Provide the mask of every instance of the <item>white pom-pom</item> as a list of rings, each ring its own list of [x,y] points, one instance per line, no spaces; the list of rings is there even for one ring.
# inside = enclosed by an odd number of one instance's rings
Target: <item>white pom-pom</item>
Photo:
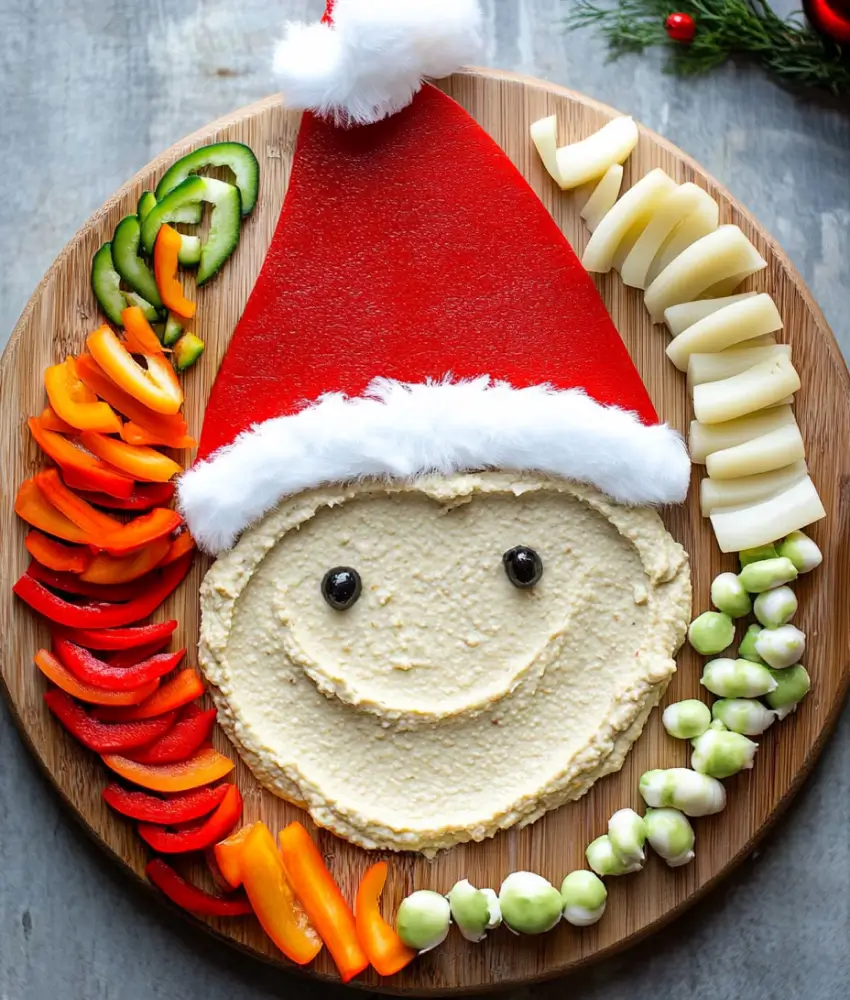
[[[425,78],[441,78],[477,58],[481,48],[482,20],[478,0],[335,0],[331,24],[289,24],[275,54],[274,69],[279,78],[286,104],[294,109],[310,109],[341,124],[367,124],[392,115],[410,103]]]

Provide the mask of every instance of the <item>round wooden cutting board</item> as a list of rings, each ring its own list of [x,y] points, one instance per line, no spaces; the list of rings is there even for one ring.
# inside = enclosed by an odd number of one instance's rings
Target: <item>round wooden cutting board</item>
[[[790,343],[803,384],[795,405],[811,471],[829,516],[811,530],[825,554],[824,566],[801,580],[799,624],[809,636],[808,665],[814,689],[797,713],[764,734],[754,769],[728,781],[729,805],[721,815],[696,821],[696,861],[673,871],[652,855],[643,873],[609,881],[608,910],[600,924],[581,931],[564,923],[543,938],[519,938],[501,929],[479,946],[466,943],[454,928],[446,944],[384,983],[371,973],[360,979],[365,986],[421,993],[501,987],[555,975],[621,948],[683,910],[742,859],[803,780],[834,722],[848,685],[848,608],[850,604],[850,447],[850,378],[830,330],[796,272],[765,232],[712,178],[672,145],[644,129],[638,146],[626,165],[624,188],[654,167],[663,167],[677,182],[695,181],[719,200],[722,222],[738,223],[769,262],[753,286],[773,294],[786,325],[779,338]],[[199,432],[208,395],[219,364],[264,259],[285,195],[300,117],[272,97],[216,123],[174,147],[143,170],[92,217],[62,253],[35,292],[0,363],[0,490],[2,677],[22,734],[64,798],[101,845],[139,878],[148,856],[142,841],[99,797],[108,775],[104,766],[63,731],[43,705],[44,679],[32,664],[33,653],[48,642],[48,628],[11,595],[11,585],[26,567],[25,528],[12,511],[17,485],[45,463],[24,424],[45,405],[42,370],[83,346],[85,336],[101,321],[89,282],[91,256],[177,157],[197,146],[224,139],[244,141],[256,151],[261,164],[260,204],[243,228],[241,245],[218,279],[199,292],[196,332],[207,342],[206,354],[184,379],[190,432]],[[586,843],[604,831],[608,815],[621,806],[641,807],[637,780],[645,769],[688,764],[689,746],[666,737],[656,710],[620,772],[599,782],[588,795],[521,830],[511,830],[483,843],[460,846],[430,861],[413,854],[390,856],[392,875],[384,898],[388,913],[415,887],[447,891],[458,878],[497,888],[506,874],[527,868],[559,884],[565,873],[583,865]],[[580,255],[588,238],[573,198],[560,192],[545,173],[529,139],[530,122],[556,112],[564,138],[586,137],[616,112],[557,86],[492,72],[468,72],[440,84],[490,132],[528,180]],[[639,291],[624,287],[614,272],[598,279],[598,287],[663,419],[685,432],[690,418],[685,379],[665,358],[665,329],[651,325]],[[360,876],[376,857],[313,827],[301,811],[262,790],[239,759],[235,776],[245,797],[245,822],[263,819],[274,832],[297,817],[313,831],[346,896],[352,900]],[[735,568],[733,557],[722,556],[700,512],[696,487],[687,505],[664,514],[669,529],[691,554],[696,610],[706,610],[710,580],[720,571]],[[198,586],[209,563],[199,557],[187,581],[156,617],[180,619],[179,643],[194,649],[198,633]],[[269,960],[287,964],[253,919],[209,921],[208,927],[225,939]],[[666,701],[699,696],[700,659],[685,649]],[[336,978],[326,950],[311,970],[319,977]],[[216,732],[216,747],[237,759],[222,732]],[[189,873],[200,881],[206,877],[199,863]]]

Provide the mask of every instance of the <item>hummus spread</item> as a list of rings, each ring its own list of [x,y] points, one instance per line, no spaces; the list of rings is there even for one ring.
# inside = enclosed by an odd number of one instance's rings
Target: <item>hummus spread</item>
[[[539,476],[492,472],[391,483],[371,481],[310,491],[287,499],[214,564],[202,585],[201,665],[213,689],[221,723],[260,782],[276,794],[305,806],[318,824],[363,847],[430,852],[533,821],[545,812],[584,794],[599,777],[619,769],[675,669],[674,654],[683,641],[692,605],[687,556],[652,509],[618,506],[591,487]],[[350,609],[334,610],[322,596],[321,581],[329,568],[353,566],[362,579],[362,594]],[[510,582],[501,561],[504,552],[518,545],[533,547],[542,559],[543,575],[534,588],[520,589]]]

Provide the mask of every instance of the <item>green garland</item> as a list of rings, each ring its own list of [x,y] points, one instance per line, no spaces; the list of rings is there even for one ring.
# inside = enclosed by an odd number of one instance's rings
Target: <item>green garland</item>
[[[664,44],[672,51],[667,71],[685,75],[699,74],[716,67],[733,57],[745,57],[755,60],[782,82],[793,87],[810,87],[838,95],[850,93],[850,62],[838,47],[827,42],[796,13],[785,19],[779,17],[765,0],[618,0],[615,7],[602,6],[591,0],[569,0],[573,8],[565,20],[569,29],[597,26],[607,40],[612,59],[626,53],[639,53],[649,46]],[[665,19],[673,12],[689,13],[696,21],[696,35],[691,43],[672,42],[665,30]]]

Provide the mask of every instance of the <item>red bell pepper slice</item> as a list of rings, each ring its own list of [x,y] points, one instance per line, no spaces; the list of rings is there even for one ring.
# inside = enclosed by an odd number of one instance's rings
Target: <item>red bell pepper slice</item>
[[[191,563],[191,555],[187,555],[157,572],[147,592],[123,604],[99,603],[74,604],[53,593],[28,574],[24,574],[13,586],[14,593],[38,613],[59,624],[73,628],[112,628],[137,622],[151,614],[179,585],[188,573]]]
[[[90,544],[97,544],[99,538],[115,533],[123,527],[121,522],[91,506],[88,502],[73,492],[65,485],[56,469],[47,469],[37,474],[36,482],[44,497],[63,514],[86,533]]]
[[[142,721],[115,723],[105,723],[94,718],[78,703],[63,691],[55,689],[45,693],[44,699],[49,709],[72,735],[87,748],[98,753],[123,752],[143,746],[165,734],[175,721],[173,714]]]
[[[139,579],[156,568],[160,567],[170,552],[172,544],[169,538],[163,537],[125,556],[114,556],[100,552],[80,576],[83,581],[110,586],[137,581],[144,586],[144,581]]]
[[[104,657],[109,664],[116,667],[130,667],[163,650],[170,640],[166,639],[158,641],[135,648],[105,653]]]
[[[107,403],[99,400],[95,393],[78,377],[74,357],[68,357],[64,362],[46,368],[44,376],[45,388],[53,411],[66,423],[79,430],[116,434],[121,431],[121,420]]]
[[[134,480],[152,482],[167,482],[182,471],[182,467],[162,452],[147,446],[133,445],[107,435],[91,432],[83,432],[80,436],[80,443],[91,452]]]
[[[236,888],[242,885],[243,879],[242,861],[244,844],[256,824],[251,824],[243,827],[235,833],[214,845],[213,852],[217,868],[229,888]]]
[[[311,837],[300,823],[295,822],[288,825],[279,835],[282,859],[287,876],[308,917],[327,947],[336,964],[343,982],[348,982],[369,966],[369,960],[357,937],[355,918],[350,906],[346,901]]]
[[[102,756],[104,763],[126,780],[134,784],[159,792],[181,792],[218,781],[232,771],[235,765],[231,760],[211,747],[200,749],[196,754],[184,761],[170,764],[154,765],[137,763],[123,756],[108,754]]]
[[[83,580],[79,574],[59,573],[49,570],[37,562],[32,562],[25,573],[34,579],[47,586],[65,593],[89,597],[96,600],[120,602],[128,601],[144,592],[145,588],[136,582],[108,587]]]
[[[50,406],[46,406],[38,418],[38,422],[43,430],[52,431],[60,434],[73,436],[79,433],[78,429],[72,426],[60,418],[56,412]]]
[[[88,535],[49,503],[40,490],[34,478],[22,481],[15,500],[15,513],[29,524],[49,534],[73,543],[87,543]]]
[[[369,868],[360,882],[355,903],[355,916],[357,936],[373,967],[381,976],[392,976],[405,967],[417,956],[417,952],[404,944],[395,930],[382,916],[380,910],[380,899],[386,880],[389,865],[382,860]]]
[[[191,703],[175,725],[158,740],[126,756],[140,763],[158,764],[178,762],[194,754],[210,737],[216,718],[216,709],[202,711]]]
[[[133,481],[62,435],[42,427],[37,418],[29,418],[27,424],[33,437],[44,452],[62,469],[64,478],[69,485],[75,488],[101,491],[111,496],[122,497],[129,497],[133,490]]]
[[[34,662],[46,677],[69,695],[87,703],[106,706],[129,706],[143,702],[153,694],[159,685],[159,681],[155,680],[134,690],[117,692],[95,687],[81,682],[49,651],[41,648],[34,657]]]
[[[112,650],[129,650],[154,644],[166,643],[178,626],[178,621],[173,619],[165,622],[132,627],[109,629],[56,629],[54,634],[59,635],[80,646],[91,649],[111,651]]]
[[[101,539],[99,545],[112,555],[125,555],[132,551],[170,534],[183,523],[181,515],[176,511],[166,508],[156,508],[146,514],[141,515],[123,525],[116,531]]]
[[[187,319],[194,316],[197,305],[185,296],[182,285],[177,275],[179,262],[178,257],[182,242],[180,233],[167,224],[160,227],[154,246],[154,267],[156,283],[164,305],[180,316]]]
[[[123,423],[120,434],[123,441],[130,445],[163,446],[179,450],[196,448],[198,444],[197,440],[186,434],[179,436],[153,432],[131,421]]]
[[[93,559],[93,554],[88,546],[77,546],[64,544],[44,534],[36,529],[31,529],[25,539],[25,546],[34,559],[43,566],[53,571],[74,574],[81,574],[87,569]],[[169,550],[168,557],[173,546],[173,542]]]
[[[128,498],[116,498],[100,492],[90,492],[86,498],[90,503],[111,509],[130,511],[144,511],[155,507],[167,505],[174,498],[175,488],[172,483],[136,483],[133,492]]]
[[[108,326],[104,325],[88,335],[86,343],[90,354],[105,373],[119,386],[149,409],[165,415],[175,415],[183,403],[183,391],[170,362],[161,354],[144,354],[145,367],[141,366]]]
[[[107,721],[126,721],[132,719],[149,718],[184,706],[204,694],[203,682],[198,674],[190,668],[186,668],[162,685],[148,701],[135,705],[130,708],[107,708],[97,711],[97,717]]]
[[[186,653],[185,649],[170,653],[157,654],[131,667],[118,667],[99,659],[91,652],[58,636],[54,642],[54,653],[69,671],[84,683],[114,691],[120,691],[134,689],[152,680],[160,678],[174,669]]]
[[[187,531],[183,531],[174,538],[170,543],[170,548],[159,564],[160,568],[181,557],[187,553],[195,550],[195,542],[191,534]]]
[[[201,916],[216,916],[221,917],[249,915],[253,910],[246,897],[227,898],[217,897],[202,890],[183,879],[174,869],[161,859],[157,858],[148,863],[145,870],[150,881],[176,905],[185,910]]]
[[[237,786],[230,784],[223,800],[213,813],[204,820],[182,828],[172,830],[160,825],[141,823],[138,827],[139,835],[158,853],[172,854],[204,850],[226,836],[238,823],[243,807],[242,797]]]
[[[181,793],[165,798],[135,789],[127,789],[113,781],[103,790],[102,797],[112,809],[129,818],[148,823],[172,825],[188,822],[204,817],[217,807],[224,797],[229,786],[225,784],[204,787]]]

